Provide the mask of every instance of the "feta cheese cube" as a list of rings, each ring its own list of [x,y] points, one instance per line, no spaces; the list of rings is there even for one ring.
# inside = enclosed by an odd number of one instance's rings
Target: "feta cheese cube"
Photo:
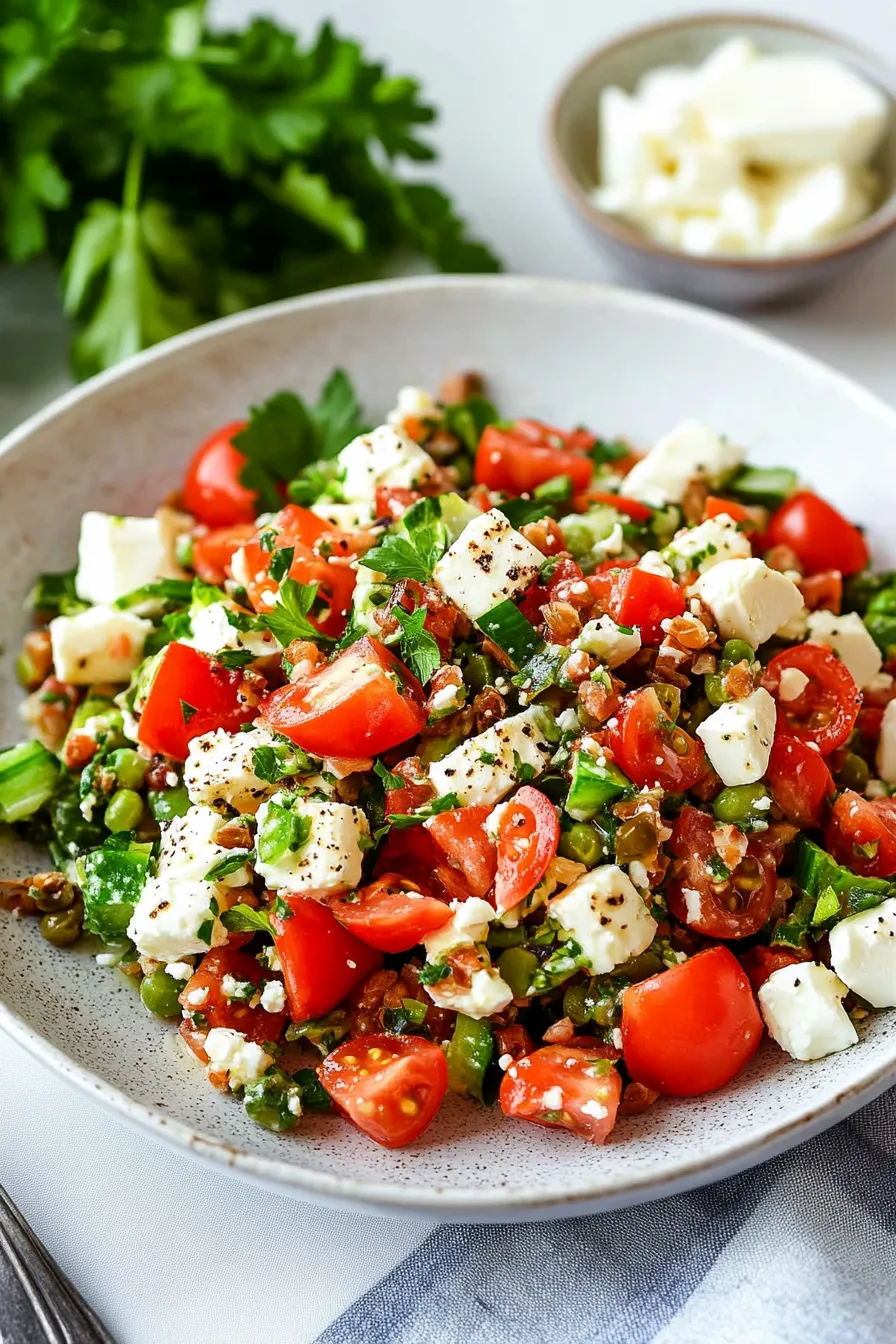
[[[722,704],[697,727],[696,734],[703,742],[712,765],[727,787],[753,783],[761,779],[766,772],[776,727],[776,702],[764,688],[758,688],[745,699]]]
[[[674,578],[674,572],[671,566],[664,561],[660,552],[655,550],[647,550],[636,564],[636,568],[667,578]]]
[[[587,622],[575,641],[578,648],[598,658],[611,669],[621,665],[630,659],[641,647],[640,630],[618,625],[606,614],[597,619]]]
[[[794,581],[781,573],[771,569],[760,559],[729,559],[715,565],[698,579],[693,590],[712,611],[723,639],[740,638],[756,649],[803,609],[803,599]]]
[[[884,711],[876,755],[876,764],[879,777],[888,784],[896,783],[896,700],[892,700],[887,703]]]
[[[793,1058],[806,1061],[820,1058],[853,1045],[858,1040],[855,1028],[841,1003],[848,987],[828,968],[818,963],[801,962],[775,970],[758,991],[759,1006],[770,1035]]]
[[[781,672],[778,688],[778,697],[780,701],[789,702],[797,699],[802,695],[809,683],[810,678],[796,667],[785,667]]]
[[[604,974],[647,949],[654,938],[657,926],[642,897],[626,873],[617,865],[603,865],[585,873],[548,903],[547,910],[554,921],[581,946],[584,961],[594,974]]]
[[[437,402],[427,390],[414,386],[404,386],[397,392],[396,406],[387,416],[387,424],[397,427],[402,427],[406,419],[411,418],[423,421],[440,418],[440,410]]]
[[[266,1011],[273,1014],[278,1014],[286,1011],[286,995],[284,985],[282,981],[272,979],[266,981],[260,997],[261,1007]]]
[[[273,1058],[258,1045],[248,1040],[244,1034],[229,1028],[216,1027],[208,1032],[205,1039],[205,1049],[209,1059],[208,1073],[227,1073],[231,1090],[259,1080],[273,1062]]]
[[[635,464],[624,480],[622,491],[626,495],[657,506],[681,502],[689,483],[697,478],[719,484],[743,462],[744,452],[701,423],[690,420],[684,422],[658,441],[648,455]]]
[[[219,729],[192,739],[185,764],[183,778],[191,802],[206,805],[222,812],[255,813],[261,802],[277,791],[278,785],[268,783],[254,774],[253,753],[257,747],[272,745],[276,739],[267,728],[257,725],[248,731],[231,734]]]
[[[858,170],[836,162],[827,162],[785,176],[774,192],[769,208],[769,219],[764,248],[767,255],[779,255],[816,247],[844,232],[868,214],[871,207],[871,195],[865,182],[865,173],[859,181]]]
[[[682,575],[695,570],[701,575],[726,559],[747,558],[752,554],[749,540],[729,515],[721,514],[692,528],[679,532],[662,552],[663,557],[677,575]]]
[[[346,502],[372,505],[378,486],[392,486],[406,488],[416,488],[430,478],[437,469],[431,457],[401,430],[389,425],[382,425],[370,433],[356,437],[338,455],[337,461],[343,473],[342,491]]]
[[[433,984],[425,987],[432,1001],[438,1006],[460,1012],[477,1019],[490,1016],[508,1006],[513,997],[512,991],[500,975],[490,964],[488,953],[482,948],[479,957],[479,965],[468,972],[469,984],[462,984],[452,973]],[[450,953],[484,943],[487,937],[489,924],[496,916],[496,909],[483,899],[474,897],[464,901],[451,902],[452,918],[444,925],[428,934],[423,941],[428,963],[444,961]]]
[[[310,511],[342,531],[350,532],[368,526],[373,519],[373,506],[371,502],[363,503],[345,503],[322,498],[310,506]]]
[[[471,971],[469,975],[470,984],[460,984],[453,975],[425,987],[432,1001],[439,1007],[462,1013],[474,1019],[490,1017],[506,1008],[513,1001],[513,991],[497,970],[489,965],[484,965]]]
[[[486,941],[489,923],[496,918],[496,910],[490,903],[481,898],[472,897],[464,901],[452,901],[450,908],[453,912],[450,920],[424,937],[423,942],[429,962],[442,960],[449,952],[461,947],[469,947]]]
[[[494,509],[471,520],[434,568],[433,580],[443,593],[474,621],[506,599],[512,600],[520,596],[536,578],[546,557],[515,529],[498,509]]]
[[[602,189],[611,188],[622,189],[629,193],[636,193],[647,174],[655,165],[655,158],[647,135],[643,117],[635,99],[619,87],[607,86],[600,92],[598,110],[598,174]]]
[[[55,673],[59,679],[73,685],[85,685],[102,682],[125,683],[141,661],[145,642],[153,627],[151,622],[130,612],[103,606],[95,606],[71,616],[59,616],[50,622],[49,629]]]
[[[210,869],[234,852],[218,844],[214,838],[226,821],[220,814],[205,806],[193,806],[182,816],[174,818],[162,831],[158,864],[158,877],[204,882]],[[251,869],[246,864],[216,880],[222,885],[235,887],[244,885],[251,880]]]
[[[866,689],[881,670],[883,657],[858,613],[851,612],[838,616],[828,610],[818,610],[810,613],[807,620],[809,641],[830,646],[841,660],[860,689]]]
[[[140,954],[167,963],[207,951],[226,942],[229,935],[218,917],[213,915],[210,903],[219,890],[216,885],[200,880],[180,878],[166,875],[148,879],[134,910],[127,932]],[[207,932],[202,926],[209,928],[208,936],[200,939],[199,931]]]
[[[177,577],[180,571],[170,556],[164,531],[157,518],[120,517],[92,511],[84,514],[82,518],[78,551],[78,566],[75,581],[76,594],[83,600],[98,604],[109,604],[143,586],[163,577]]]
[[[190,614],[191,636],[181,641],[203,652],[214,655],[224,650],[248,650],[256,659],[280,652],[280,646],[269,631],[240,631],[228,619],[228,611],[233,612],[237,610],[236,603],[216,602],[191,608]]]
[[[836,923],[828,936],[833,970],[849,988],[873,1006],[879,1008],[896,1006],[896,898],[889,898],[877,906],[848,917]]]
[[[429,767],[429,777],[439,795],[456,794],[460,805],[495,806],[519,781],[519,766],[530,766],[537,775],[543,773],[553,749],[541,729],[541,713],[536,706],[523,712],[500,721],[476,736],[466,741]]]
[[[369,836],[367,817],[360,808],[336,802],[305,800],[294,794],[281,792],[262,804],[258,811],[257,850],[256,870],[270,888],[286,893],[305,892],[315,895],[355,887],[360,882],[363,857],[362,840]],[[298,828],[291,827],[294,821],[300,823]]]

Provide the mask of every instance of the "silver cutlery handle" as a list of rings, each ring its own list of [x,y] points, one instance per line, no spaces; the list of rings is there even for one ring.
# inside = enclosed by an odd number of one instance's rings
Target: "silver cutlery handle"
[[[5,1278],[20,1290],[16,1293],[0,1291],[0,1339],[16,1344],[116,1344],[112,1337],[54,1261],[24,1220],[4,1189],[0,1185],[0,1251],[7,1264],[0,1267],[0,1290]]]

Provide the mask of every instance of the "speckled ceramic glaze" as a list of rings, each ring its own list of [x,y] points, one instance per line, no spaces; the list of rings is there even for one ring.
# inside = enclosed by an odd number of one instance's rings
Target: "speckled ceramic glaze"
[[[87,507],[146,514],[178,482],[191,448],[212,429],[283,386],[312,394],[336,363],[348,368],[372,417],[387,411],[401,383],[434,387],[452,369],[483,369],[500,407],[562,423],[586,422],[608,435],[625,432],[646,445],[685,416],[697,416],[747,446],[758,463],[790,463],[868,528],[877,561],[895,563],[896,472],[880,470],[896,447],[896,414],[847,380],[744,326],[681,304],[616,290],[534,280],[454,278],[360,286],[250,312],[168,343],[69,394],[7,439],[0,449],[3,579],[2,742],[21,736],[12,667],[17,640],[27,624],[22,604],[36,571],[72,565],[80,515]],[[52,949],[32,923],[0,915],[0,1025],[50,1066],[146,1131],[244,1176],[301,1196],[376,1211],[462,1219],[522,1219],[611,1208],[708,1182],[761,1160],[813,1134],[876,1095],[896,1077],[896,1012],[875,1017],[854,1049],[811,1065],[793,1063],[768,1044],[734,1085],[716,1096],[658,1104],[643,1117],[622,1120],[604,1149],[461,1102],[447,1104],[421,1143],[399,1152],[381,1150],[335,1116],[310,1117],[293,1137],[278,1138],[247,1121],[238,1103],[213,1091],[177,1047],[174,1034],[148,1015],[123,977],[98,968],[88,955]],[[25,874],[44,858],[3,844],[3,876]]]

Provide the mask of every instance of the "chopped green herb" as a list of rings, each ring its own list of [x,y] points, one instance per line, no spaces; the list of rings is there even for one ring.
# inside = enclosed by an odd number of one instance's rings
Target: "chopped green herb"
[[[383,573],[390,581],[410,579],[425,583],[431,580],[434,567],[447,548],[447,533],[440,516],[440,505],[437,498],[424,498],[411,506],[400,524],[384,536],[379,545],[365,555],[365,566]]]
[[[422,606],[409,613],[397,603],[390,610],[401,627],[400,646],[402,657],[404,661],[421,684],[426,684],[441,665],[442,660],[439,647],[434,637],[425,627],[427,608]]]
[[[447,962],[433,962],[424,964],[418,972],[419,983],[426,985],[435,984],[451,975],[451,969]]]
[[[191,705],[187,702],[181,699],[179,702],[184,723],[188,725],[198,711],[197,707]]]
[[[303,584],[287,577],[280,586],[278,602],[264,617],[269,630],[283,647],[287,647],[295,639],[326,641],[330,638],[321,634],[307,617],[318,594],[318,584]]]
[[[212,866],[205,875],[204,881],[218,881],[222,878],[238,871],[247,864],[254,860],[254,850],[243,850],[231,850],[227,855]]]
[[[223,912],[221,916],[221,922],[229,932],[261,932],[271,937],[272,933],[269,916],[266,911],[239,904]]]
[[[457,795],[453,792],[431,801],[409,814],[394,814],[387,816],[386,820],[396,829],[404,829],[423,822],[443,812],[457,809],[460,805]]]
[[[295,553],[295,547],[282,547],[275,551],[272,556],[269,572],[272,579],[279,584],[288,573],[292,565]]]

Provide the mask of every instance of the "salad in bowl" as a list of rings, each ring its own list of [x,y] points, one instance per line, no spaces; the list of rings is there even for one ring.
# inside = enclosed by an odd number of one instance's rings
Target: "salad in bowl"
[[[896,1003],[896,685],[888,661],[896,644],[896,577],[872,572],[863,532],[788,470],[747,466],[744,449],[698,421],[680,423],[643,455],[626,441],[499,414],[477,374],[458,375],[436,395],[404,387],[384,425],[367,428],[347,375],[337,370],[313,407],[285,391],[208,437],[188,465],[181,490],[145,518],[84,514],[75,569],[38,578],[32,597],[36,621],[18,657],[29,739],[0,752],[0,819],[49,849],[53,869],[0,885],[0,903],[57,947],[89,948],[100,965],[130,979],[148,1011],[175,1025],[197,1069],[271,1131],[294,1131],[307,1110],[335,1109],[377,1143],[397,1148],[423,1135],[449,1089],[516,1119],[564,1129],[598,1144],[661,1097],[695,1096],[729,1085],[768,1035],[793,1058],[810,1061],[855,1044],[869,1013]]]

